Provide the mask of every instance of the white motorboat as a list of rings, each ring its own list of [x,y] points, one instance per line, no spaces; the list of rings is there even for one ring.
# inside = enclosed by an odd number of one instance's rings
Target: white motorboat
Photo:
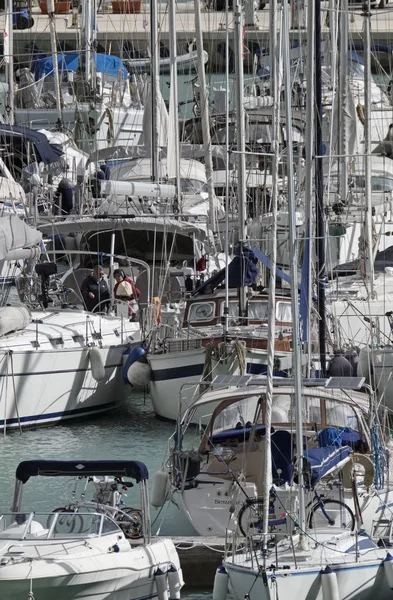
[[[146,466],[138,461],[59,461],[33,460],[20,463],[16,471],[16,484],[12,512],[0,515],[0,597],[4,600],[25,600],[29,598],[39,598],[43,600],[73,600],[82,597],[87,600],[102,598],[109,600],[138,600],[142,598],[166,597],[168,586],[178,599],[183,580],[177,552],[172,540],[161,538],[151,539],[147,483],[148,473]],[[140,486],[141,509],[133,512],[138,515],[141,527],[137,536],[133,527],[136,517],[104,502],[82,503],[72,509],[66,508],[47,514],[23,510],[21,505],[23,485],[32,477],[37,476],[65,476],[90,481],[100,481],[103,489],[107,487],[113,491],[119,486],[128,487],[134,484],[126,479],[135,480]]]

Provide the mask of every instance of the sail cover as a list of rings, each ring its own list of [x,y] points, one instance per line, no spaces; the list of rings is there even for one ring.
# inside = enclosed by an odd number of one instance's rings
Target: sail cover
[[[253,250],[244,246],[240,251],[240,247],[236,251],[236,255],[229,265],[228,270],[228,284],[229,288],[237,288],[242,285],[247,286],[251,285],[256,279],[258,272],[256,264],[258,261]],[[215,289],[219,285],[225,280],[225,273],[226,269],[224,268],[210,278],[195,291],[192,295],[198,295],[203,292],[207,287],[210,291],[211,288]],[[242,273],[243,275],[243,283],[242,280]]]
[[[28,248],[40,244],[42,237],[42,233],[29,226],[16,216],[9,216],[0,218],[0,261],[4,260],[9,251],[24,248]]]
[[[0,138],[6,141],[7,149],[19,154],[22,155],[27,162],[29,158],[25,146],[28,142],[33,145],[35,154],[38,162],[42,162],[46,164],[51,164],[59,161],[59,157],[63,155],[63,151],[59,148],[50,145],[49,141],[45,135],[27,127],[12,125],[0,124]]]
[[[118,77],[119,73],[123,79],[128,79],[128,72],[121,59],[113,55],[101,54],[96,54],[96,72],[113,77]],[[76,72],[80,64],[79,65],[80,54],[58,54],[58,67],[60,75],[64,72],[69,71]],[[48,75],[53,74],[53,58],[51,57],[37,59],[34,64],[35,79],[38,80]]]
[[[311,449],[306,451],[303,456],[304,466],[304,479],[306,487],[313,489],[312,488],[319,482],[321,478],[325,476],[335,469],[342,468],[349,458],[353,451],[349,446],[343,446],[339,447],[333,446],[328,446],[326,447],[320,447]],[[296,483],[296,475],[294,479]]]

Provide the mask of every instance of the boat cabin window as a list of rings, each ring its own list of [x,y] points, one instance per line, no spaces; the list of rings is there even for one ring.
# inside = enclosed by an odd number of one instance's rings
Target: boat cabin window
[[[292,322],[292,310],[291,303],[289,302],[278,302],[276,306],[276,317],[277,321],[286,322]]]
[[[190,305],[188,321],[191,323],[196,322],[207,321],[211,321],[215,316],[215,302],[202,302],[200,303],[194,303]]]
[[[268,317],[268,300],[251,300],[248,304],[248,319],[252,321],[267,321]],[[292,311],[290,302],[283,302],[279,301],[276,305],[276,320],[282,322],[292,322]],[[229,302],[229,318],[239,318],[239,305],[237,300]],[[224,303],[222,302],[221,309],[223,315]]]

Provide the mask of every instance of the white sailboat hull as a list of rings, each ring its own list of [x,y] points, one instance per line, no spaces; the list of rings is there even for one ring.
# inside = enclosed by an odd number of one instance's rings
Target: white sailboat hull
[[[124,353],[134,339],[136,344],[140,339],[139,325],[127,321],[129,331],[121,333],[123,325],[121,319],[114,317],[102,317],[79,311],[64,310],[57,312],[37,311],[33,313],[34,321],[21,330],[11,333],[0,338],[0,429],[4,429],[53,424],[61,420],[101,413],[117,407],[124,401],[124,386],[121,376]]]
[[[151,354],[147,356],[151,371],[150,393],[155,413],[159,417],[170,420],[177,420],[180,409],[182,413],[199,395],[206,388],[198,385],[202,378],[206,357],[205,348],[200,347],[193,350],[188,350],[181,352],[170,352],[163,354]],[[234,352],[229,358],[218,360],[212,357],[211,368],[211,377],[207,380],[207,384],[217,375],[239,375],[245,372],[252,374],[257,374],[261,375],[266,373],[267,358],[267,351],[247,348],[245,359],[245,364],[242,369]],[[206,415],[200,411],[196,411],[194,418],[204,424],[208,422],[210,415]],[[286,353],[276,353],[283,360]]]
[[[224,565],[229,574],[229,584],[231,592],[236,600],[243,600],[246,595],[252,600],[274,600],[278,597],[283,598],[294,598],[301,600],[308,598],[315,600],[326,600],[322,587],[321,565],[303,566],[299,560],[299,568],[289,568],[283,572],[267,573],[267,586],[264,581],[261,574],[251,568],[245,568],[239,564],[232,565],[225,561]],[[386,580],[382,561],[385,555],[385,551],[380,551],[381,559],[358,563],[335,565],[331,563],[331,569],[336,576],[340,597],[346,600],[359,600],[373,597],[382,600],[390,598],[392,593]]]

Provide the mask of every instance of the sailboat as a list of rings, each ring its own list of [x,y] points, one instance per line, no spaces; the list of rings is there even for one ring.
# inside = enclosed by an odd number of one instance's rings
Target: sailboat
[[[323,525],[323,518],[312,532],[306,517],[306,505],[305,490],[314,487],[312,474],[308,471],[310,454],[314,450],[309,450],[307,440],[304,436],[301,365],[300,361],[301,339],[299,328],[294,328],[293,338],[294,360],[294,415],[296,435],[296,449],[298,470],[296,480],[299,506],[297,519],[294,523],[296,535],[284,536],[273,548],[269,548],[269,509],[275,493],[272,487],[271,460],[271,445],[266,441],[265,450],[263,495],[260,501],[263,518],[259,525],[261,534],[255,535],[255,529],[249,530],[245,551],[236,552],[236,532],[232,540],[232,548],[222,563],[232,592],[237,600],[246,595],[251,598],[289,597],[293,593],[300,599],[312,596],[319,598],[332,597],[358,598],[360,588],[365,596],[374,594],[381,598],[389,597],[390,592],[389,575],[389,565],[390,555],[386,549],[378,547],[367,532],[360,530],[360,512],[356,512],[356,526],[354,531],[346,531],[345,523],[340,519],[338,526],[339,530],[334,536],[329,528],[329,518]],[[285,3],[283,11],[284,67],[285,77],[287,126],[290,126],[289,73],[289,48],[286,33],[288,29],[288,8]],[[292,272],[292,297],[295,316],[298,305],[298,289],[296,283],[297,267],[295,257]],[[265,410],[266,440],[270,429],[272,406],[271,398],[267,395]],[[293,198],[289,192],[289,211],[292,216],[291,245],[296,253],[296,242],[294,238],[293,215],[294,211]],[[314,5],[309,5],[308,12],[309,31],[313,31],[314,19]],[[315,23],[320,25],[320,5],[316,4],[315,13]],[[331,445],[325,449],[329,453],[334,449]],[[289,149],[288,164],[293,159]],[[284,518],[289,514],[283,506]],[[356,495],[356,483],[352,489]]]
[[[61,420],[98,414],[115,408],[121,404],[124,398],[121,371],[124,353],[131,347],[140,343],[141,331],[139,323],[129,321],[128,317],[86,312],[81,306],[81,301],[71,302],[70,277],[68,287],[62,280],[55,263],[41,258],[42,233],[24,224],[17,216],[1,218],[2,244],[0,257],[3,265],[3,273],[7,276],[2,293],[0,351],[0,430],[56,423]],[[16,285],[20,301],[10,301],[9,290],[12,285]],[[74,295],[78,298],[77,280],[73,278]]]

